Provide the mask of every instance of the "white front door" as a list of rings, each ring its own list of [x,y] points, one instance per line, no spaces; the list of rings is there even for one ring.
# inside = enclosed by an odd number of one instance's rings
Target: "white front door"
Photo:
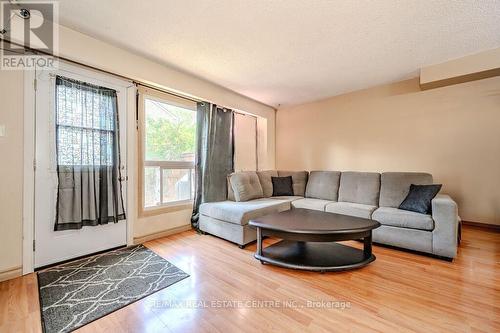
[[[58,180],[57,175],[55,124],[55,80],[57,75],[116,90],[120,125],[121,173],[124,178],[127,172],[125,165],[126,161],[127,87],[130,83],[116,79],[107,75],[60,62],[59,70],[50,71],[46,70],[36,72],[35,133],[35,207],[34,211],[35,219],[35,247],[34,264],[35,268],[127,244],[127,231],[126,220],[95,226],[87,226],[77,230],[54,231]],[[122,188],[123,203],[126,204],[126,182],[122,181]]]

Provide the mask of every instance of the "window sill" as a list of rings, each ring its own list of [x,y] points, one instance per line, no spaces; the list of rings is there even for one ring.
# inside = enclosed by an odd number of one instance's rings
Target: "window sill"
[[[183,202],[178,202],[164,205],[160,206],[144,208],[139,212],[139,217],[147,217],[160,215],[173,212],[190,209],[192,210],[193,206],[193,202],[191,201],[181,201]]]

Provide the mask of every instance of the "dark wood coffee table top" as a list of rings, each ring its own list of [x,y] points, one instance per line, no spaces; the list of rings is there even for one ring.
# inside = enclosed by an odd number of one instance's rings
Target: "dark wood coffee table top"
[[[258,218],[253,219],[248,223],[252,226],[265,229],[291,233],[310,234],[329,234],[352,233],[368,231],[376,228],[380,226],[379,222],[373,220],[345,215],[306,209],[297,208],[282,212],[268,215]]]

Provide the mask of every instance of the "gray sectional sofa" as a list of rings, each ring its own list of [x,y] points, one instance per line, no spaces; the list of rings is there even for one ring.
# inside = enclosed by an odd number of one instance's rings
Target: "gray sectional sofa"
[[[296,172],[271,170],[266,171],[234,173],[228,177],[228,201],[205,203],[200,206],[199,227],[201,231],[223,238],[242,246],[256,240],[256,231],[247,224],[252,218],[296,208],[303,208],[367,218],[376,220],[383,225],[373,231],[373,241],[379,243],[427,253],[446,258],[455,258],[457,251],[459,220],[456,203],[447,195],[439,194],[432,200],[432,214],[428,215],[397,209],[407,195],[411,184],[422,185],[433,183],[432,175],[425,173],[391,172],[382,173],[325,171],[300,171]],[[271,177],[292,176],[294,196],[274,197]]]

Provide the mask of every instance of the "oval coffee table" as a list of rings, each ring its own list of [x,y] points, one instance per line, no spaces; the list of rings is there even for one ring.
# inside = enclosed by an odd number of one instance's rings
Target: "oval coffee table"
[[[288,268],[325,272],[326,271],[339,271],[360,268],[374,261],[375,257],[372,253],[372,230],[380,226],[379,222],[373,220],[326,212],[304,209],[294,209],[253,219],[248,223],[257,229],[257,250],[255,257],[262,262]],[[337,241],[354,240],[363,239],[364,246],[363,250],[337,243]],[[262,236],[272,236],[283,240],[262,249]]]

